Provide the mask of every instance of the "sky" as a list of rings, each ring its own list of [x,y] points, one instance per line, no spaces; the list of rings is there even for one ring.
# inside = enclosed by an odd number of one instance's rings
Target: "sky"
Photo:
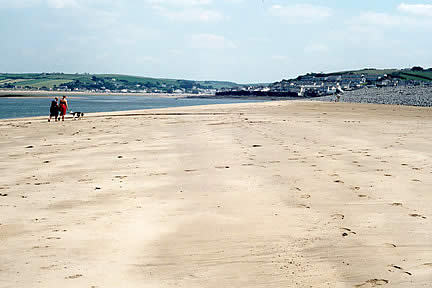
[[[344,0],[311,0],[307,1],[267,0],[0,0],[0,72],[116,73],[151,77],[199,80],[224,80],[242,83],[267,83],[291,78],[310,72],[329,72],[365,68],[403,68],[415,66],[432,67],[432,0],[364,0],[360,1]]]

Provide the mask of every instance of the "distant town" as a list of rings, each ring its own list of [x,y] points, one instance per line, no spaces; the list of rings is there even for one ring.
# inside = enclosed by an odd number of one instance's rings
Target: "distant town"
[[[112,74],[100,74],[94,75],[87,73],[66,74],[62,73],[32,73],[22,74],[0,73],[0,91],[43,91],[66,92],[101,93],[158,93],[204,95],[214,95],[224,97],[262,96],[281,97],[317,97],[336,94],[340,92],[375,87],[391,87],[432,86],[432,68],[426,69],[419,66],[406,69],[388,69],[384,70],[372,69],[366,69],[355,71],[340,72],[327,74],[321,73],[310,73],[293,79],[285,80],[269,84],[253,84],[247,85],[221,81],[200,81],[152,78]]]
[[[325,74],[313,73],[301,76],[295,79],[285,80],[267,85],[243,87],[239,87],[227,89],[221,89],[215,93],[221,96],[261,96],[284,97],[318,97],[332,95],[346,91],[351,91],[365,88],[394,87],[401,86],[405,87],[416,86],[428,86],[432,87],[432,69],[425,70],[421,67],[414,67],[410,69],[396,70],[385,70],[367,69],[359,71],[330,74]]]

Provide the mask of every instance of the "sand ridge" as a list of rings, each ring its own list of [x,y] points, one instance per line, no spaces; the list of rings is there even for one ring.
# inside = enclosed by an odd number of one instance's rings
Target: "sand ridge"
[[[422,108],[339,103],[269,102],[92,114],[82,120],[55,123],[39,118],[0,121],[0,251],[0,287],[199,287],[428,287],[432,281],[432,211],[430,207],[432,180],[432,114],[430,108]]]

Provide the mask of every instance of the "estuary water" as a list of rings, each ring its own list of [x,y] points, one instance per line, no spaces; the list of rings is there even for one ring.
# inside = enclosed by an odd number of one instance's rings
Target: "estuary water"
[[[258,102],[263,101],[251,100],[225,99],[207,99],[167,98],[140,96],[83,96],[72,96],[68,97],[69,111],[88,113],[97,112],[106,112],[163,108],[178,107],[204,105],[237,103]],[[54,97],[22,97],[8,98],[0,97],[0,119],[17,118],[40,116],[48,116],[49,112],[50,104]]]

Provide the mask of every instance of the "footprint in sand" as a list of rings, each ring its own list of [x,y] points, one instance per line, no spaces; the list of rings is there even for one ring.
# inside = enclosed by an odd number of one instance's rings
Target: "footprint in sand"
[[[337,183],[342,184],[345,183],[341,180],[335,180],[334,182]]]
[[[59,266],[55,265],[48,265],[50,266],[45,266],[39,268],[42,270],[50,270]]]
[[[32,145],[25,147],[26,149],[30,149],[34,148],[34,146],[30,146]]]
[[[34,221],[33,222],[37,223],[48,219],[46,218],[36,218],[32,220]]]
[[[356,235],[357,233],[348,228],[339,228],[343,231],[344,231],[342,234],[343,237],[346,237],[350,235],[351,234],[352,234]]]
[[[65,279],[75,279],[79,278],[83,276],[82,274],[77,274],[73,275],[65,277]]]
[[[330,216],[335,220],[342,220],[346,217],[342,214],[334,214]]]
[[[34,185],[38,186],[43,185],[47,185],[51,183],[49,182],[44,182],[40,183],[34,183]]]
[[[397,245],[396,245],[392,243],[386,243],[384,244],[386,247],[393,248],[397,248]]]
[[[51,246],[34,246],[30,249],[41,249],[48,248]]]
[[[115,176],[116,179],[124,179],[128,177],[129,176]]]
[[[367,287],[367,286],[371,287],[375,287],[385,285],[389,283],[389,281],[385,279],[369,279],[371,280],[367,280],[365,283],[358,285],[353,286],[356,287]]]
[[[307,199],[311,198],[311,195],[305,194],[306,195],[302,195],[301,198],[303,199]]]
[[[427,217],[419,214],[413,213],[414,214],[409,214],[409,216],[418,218],[427,219]]]
[[[356,186],[349,188],[354,191],[357,191],[361,189],[360,187]]]
[[[0,194],[0,197],[7,197],[9,195],[7,194]]]
[[[148,176],[165,176],[169,174],[166,173],[152,173],[148,174]]]
[[[394,202],[396,203],[392,203],[391,206],[397,207],[401,207],[404,205],[402,203]]]
[[[404,270],[402,267],[395,265],[389,265],[389,267],[394,268],[401,271],[406,274],[412,276],[412,273]],[[391,272],[394,272],[390,270],[388,270]]]

